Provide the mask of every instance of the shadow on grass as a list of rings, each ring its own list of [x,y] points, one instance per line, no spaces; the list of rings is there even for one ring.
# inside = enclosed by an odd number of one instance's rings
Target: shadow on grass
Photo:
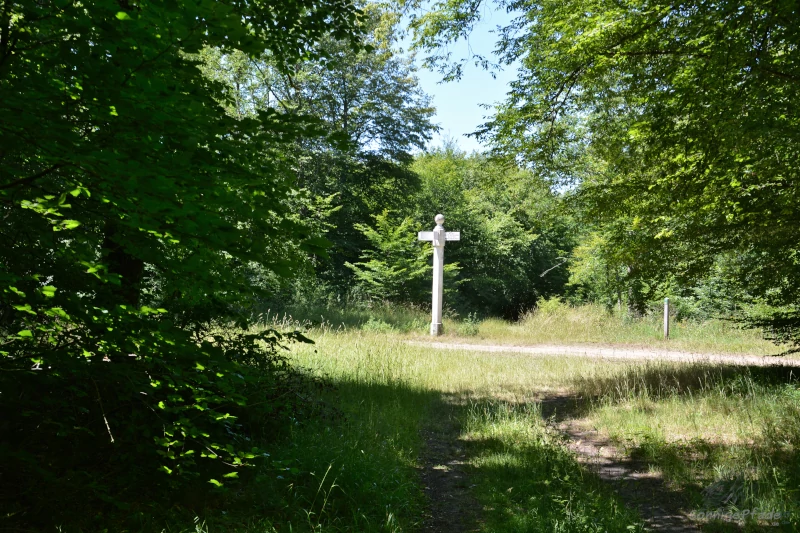
[[[465,469],[474,486],[474,494],[483,507],[482,531],[495,533],[512,532],[620,532],[643,531],[642,525],[636,513],[627,508],[600,479],[577,461],[575,456],[565,445],[564,437],[544,423],[538,403],[516,403],[487,399],[464,401],[464,396],[443,397],[444,402],[457,409],[462,428],[460,439],[465,447],[468,459]]]
[[[347,306],[337,305],[291,305],[280,311],[268,310],[263,313],[262,321],[269,324],[275,324],[287,329],[296,327],[307,328],[317,328],[329,330],[360,330],[380,332],[403,331],[425,331],[430,325],[430,312],[420,307],[382,304],[353,303]]]
[[[418,429],[439,394],[402,385],[367,384],[342,381],[331,384],[335,388],[321,391],[303,415],[273,422],[261,432],[262,438],[251,442],[268,453],[253,467],[238,469],[238,479],[221,479],[224,487],[216,488],[205,478],[176,480],[171,489],[164,490],[163,474],[153,465],[152,480],[132,488],[117,502],[87,501],[70,491],[68,481],[62,494],[47,491],[48,502],[36,502],[39,509],[46,505],[47,512],[34,513],[12,486],[0,484],[0,531],[47,531],[80,532],[110,531],[131,532],[247,532],[270,533],[276,531],[373,532],[413,531],[418,528],[425,504],[416,464],[420,443]],[[129,468],[145,468],[149,465],[128,464]]]
[[[711,531],[796,531],[800,529],[800,384],[800,367],[739,367],[719,365],[694,365],[688,366],[649,365],[630,369],[613,377],[582,377],[576,380],[575,387],[582,399],[573,398],[571,404],[565,404],[567,417],[592,417],[593,408],[616,409],[622,421],[632,409],[651,417],[654,429],[664,417],[690,411],[702,401],[753,424],[756,430],[750,439],[726,442],[710,432],[698,438],[667,439],[658,428],[627,436],[629,460],[647,465],[661,472],[666,480],[683,493],[695,512],[716,512],[729,517],[704,523],[703,529]],[[751,515],[768,516],[776,512],[783,514],[780,523],[754,519]]]
[[[40,526],[26,528],[33,531],[60,525],[63,531],[157,531],[242,532],[305,531],[338,532],[463,531],[457,529],[433,529],[433,512],[441,512],[425,497],[422,468],[433,467],[422,459],[427,445],[422,431],[446,413],[455,424],[452,440],[442,453],[460,454],[461,468],[467,475],[461,503],[483,510],[476,526],[487,532],[626,532],[643,530],[639,518],[594,474],[587,470],[566,447],[564,438],[542,421],[543,408],[537,403],[516,404],[488,399],[468,400],[468,394],[449,395],[375,377],[372,382],[340,379],[331,383],[336,388],[319,398],[333,408],[323,409],[300,420],[286,420],[262,446],[271,454],[259,466],[242,472],[238,483],[230,482],[225,490],[179,491],[164,498],[163,493],[149,497],[145,486],[137,494],[138,499],[125,514],[97,507],[91,515],[60,520],[41,516]],[[15,527],[5,518],[0,518],[0,530]],[[655,442],[654,461],[663,447]],[[574,413],[567,401],[564,414]],[[573,409],[584,405],[571,400]]]
[[[279,530],[297,530],[362,532],[379,531],[422,531],[439,533],[573,531],[620,532],[641,531],[637,516],[629,510],[565,448],[561,437],[544,426],[537,406],[515,406],[502,402],[474,402],[459,394],[448,394],[402,385],[338,381],[333,398],[343,415],[336,420],[299,424],[288,441],[273,453],[273,463],[280,463],[285,471],[262,469],[259,477],[242,492],[203,510],[209,531],[265,531],[266,520],[252,522],[252,517],[270,517],[269,526]],[[235,528],[231,524],[250,521],[251,526]]]
[[[420,429],[438,401],[438,393],[401,384],[366,383],[340,380],[332,383],[334,390],[322,399],[340,412],[340,416],[297,421],[290,424],[288,437],[272,448],[270,462],[261,467],[243,490],[204,508],[202,514],[207,522],[209,531],[263,532],[276,531],[373,532],[415,531],[420,528],[427,504],[419,480],[418,458],[421,452]],[[246,527],[232,525],[248,523]]]
[[[712,531],[798,531],[800,524],[800,500],[796,491],[800,484],[800,456],[796,447],[790,450],[781,449],[768,442],[740,444],[728,444],[696,439],[690,441],[670,442],[648,435],[629,450],[630,459],[655,466],[674,486],[678,486],[691,504],[692,512],[709,515],[716,513],[728,517],[714,520],[703,528]],[[782,518],[775,520],[768,518],[777,512]],[[732,522],[744,522],[744,530]]]
[[[580,397],[588,399],[599,399],[613,401],[620,401],[643,397],[654,399],[678,396],[690,396],[700,392],[714,391],[729,395],[742,395],[753,394],[758,389],[764,390],[785,385],[800,383],[800,366],[774,366],[770,367],[696,364],[678,365],[663,363],[655,363],[641,366],[631,366],[627,371],[607,377],[582,376],[574,380],[573,388]]]
[[[277,460],[296,465],[297,473],[284,474],[284,481],[263,478],[253,495],[283,494],[282,500],[268,504],[240,497],[237,516],[271,516],[271,524],[280,530],[348,531],[421,531],[441,533],[486,532],[627,532],[643,530],[637,516],[623,505],[601,481],[578,463],[559,435],[545,427],[536,405],[516,406],[503,402],[467,400],[465,395],[419,389],[399,383],[386,384],[339,381],[335,398],[343,414],[339,420],[322,424],[310,423],[297,429],[287,446],[275,452]],[[229,507],[218,507],[216,516],[209,519],[210,530],[251,531],[221,527],[219,512]]]

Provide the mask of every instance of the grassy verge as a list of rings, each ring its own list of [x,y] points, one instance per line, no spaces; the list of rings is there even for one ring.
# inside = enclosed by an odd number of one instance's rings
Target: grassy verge
[[[720,320],[711,320],[703,322],[672,320],[670,340],[663,340],[662,316],[647,316],[635,319],[625,314],[613,313],[600,306],[590,304],[574,307],[557,300],[550,300],[515,322],[495,318],[479,319],[474,315],[463,317],[452,315],[445,318],[445,334],[442,340],[460,340],[483,343],[528,344],[588,344],[621,345],[661,350],[665,349],[701,353],[742,353],[758,355],[775,355],[785,351],[787,347],[780,347],[764,340],[760,330],[743,330],[733,323]],[[430,316],[426,310],[390,305],[375,305],[371,307],[352,305],[347,307],[295,306],[281,313],[272,312],[265,314],[265,321],[284,327],[301,327],[329,331],[360,331],[404,334],[411,336],[426,336],[429,330]]]
[[[691,511],[707,509],[716,495],[738,495],[714,508],[780,511],[798,514],[798,405],[797,372],[788,375],[760,369],[640,364],[553,357],[529,358],[455,350],[442,351],[405,344],[408,335],[377,328],[332,328],[330,322],[309,332],[317,344],[296,346],[291,355],[294,364],[304,366],[336,388],[320,397],[331,406],[310,420],[291,425],[288,436],[274,446],[270,463],[239,488],[208,504],[190,531],[353,531],[416,531],[426,506],[419,479],[422,428],[432,420],[443,398],[454,400],[473,490],[482,510],[482,527],[485,532],[538,531],[637,531],[642,526],[597,479],[580,466],[556,433],[543,422],[538,402],[544,396],[572,392],[589,399],[580,414],[583,423],[592,424],[664,475],[675,488],[690,495]],[[171,531],[185,531],[191,517],[176,509]],[[728,531],[731,524],[711,522],[708,531]],[[750,519],[747,528],[759,532],[765,524]],[[797,526],[796,520],[779,526],[788,532]],[[372,320],[387,323],[384,314]]]
[[[747,530],[758,531],[767,526],[771,520],[756,518],[778,513],[784,518],[776,523],[781,531],[797,531],[800,521],[800,375],[799,368],[750,368],[716,366],[651,364],[627,369],[615,376],[600,378],[585,376],[576,378],[574,388],[582,396],[593,399],[583,421],[596,427],[626,449],[628,453],[648,463],[651,469],[660,473],[676,488],[689,496],[695,511],[703,513],[718,512],[732,516],[738,513]],[[731,521],[705,520],[705,529],[709,531],[728,531]]]

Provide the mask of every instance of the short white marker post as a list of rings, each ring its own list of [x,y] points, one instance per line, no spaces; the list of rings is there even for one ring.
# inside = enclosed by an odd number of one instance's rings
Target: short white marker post
[[[664,316],[663,320],[664,334],[664,340],[669,339],[669,330],[670,326],[669,321],[669,298],[664,298]]]
[[[444,217],[442,214],[437,214],[435,218],[436,225],[432,232],[418,232],[418,240],[423,241],[431,241],[433,245],[433,275],[432,298],[432,320],[430,332],[432,336],[437,336],[443,333],[442,316],[443,284],[444,247],[446,241],[460,241],[460,232],[445,232],[443,225]]]

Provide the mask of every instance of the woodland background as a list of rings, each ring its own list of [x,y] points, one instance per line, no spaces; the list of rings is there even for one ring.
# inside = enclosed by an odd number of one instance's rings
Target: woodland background
[[[270,445],[288,421],[323,416],[311,392],[326,385],[287,362],[281,345],[308,340],[299,332],[260,327],[266,315],[322,308],[425,307],[429,299],[430,245],[417,242],[416,231],[431,229],[436,212],[463,238],[447,247],[448,316],[517,318],[553,297],[574,305],[589,302],[634,318],[658,312],[662,298],[671,297],[681,320],[722,318],[757,329],[792,348],[799,338],[800,132],[800,32],[796,1],[692,3],[677,5],[656,0],[500,1],[519,17],[499,33],[496,57],[449,58],[446,45],[467,35],[482,11],[477,0],[433,4],[321,1],[153,3],[103,0],[0,1],[0,410],[0,499],[6,521],[39,524],[98,505],[124,511],[136,506],[143,486],[155,493],[190,495],[228,489],[268,455]],[[464,59],[486,66],[515,65],[519,76],[478,134],[493,147],[485,154],[461,152],[454,143],[430,148],[435,112],[415,76],[418,63],[457,79]]]

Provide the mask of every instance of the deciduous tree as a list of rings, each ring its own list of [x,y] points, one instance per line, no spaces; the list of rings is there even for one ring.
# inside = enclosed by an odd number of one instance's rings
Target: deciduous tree
[[[262,422],[283,409],[270,400],[287,373],[277,350],[282,337],[275,332],[227,337],[211,327],[234,320],[247,325],[240,307],[259,291],[248,282],[250,267],[257,264],[276,274],[287,273],[296,263],[285,241],[299,241],[307,252],[317,247],[304,227],[287,218],[285,200],[293,174],[285,152],[300,139],[322,131],[316,118],[262,108],[247,116],[230,116],[221,105],[236,98],[225,86],[202,75],[196,55],[207,46],[258,57],[268,50],[277,69],[289,73],[300,61],[322,57],[316,44],[330,36],[359,46],[358,9],[348,0],[160,3],[101,0],[86,2],[1,0],[0,5],[0,245],[0,438],[3,502],[15,501],[19,507],[2,515],[46,520],[52,512],[36,513],[37,504],[63,502],[72,495],[114,501],[125,485],[150,477],[158,467],[169,478],[201,472],[219,486],[260,453],[247,440],[253,418],[239,417],[252,394],[273,407],[262,411]]]

